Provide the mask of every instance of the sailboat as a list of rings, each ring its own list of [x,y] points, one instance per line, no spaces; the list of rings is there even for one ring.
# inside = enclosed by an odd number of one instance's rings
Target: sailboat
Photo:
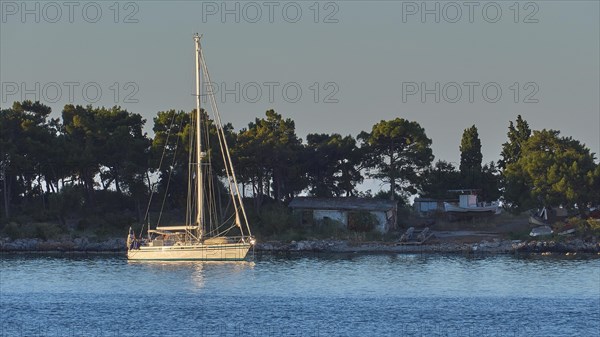
[[[194,133],[191,138],[189,162],[190,172],[188,176],[188,198],[185,224],[180,226],[157,226],[152,230],[148,224],[147,238],[137,238],[131,227],[127,239],[127,256],[129,260],[210,260],[229,261],[244,260],[255,244],[255,240],[252,236],[236,178],[220,116],[212,88],[208,85],[205,95],[208,97],[213,115],[213,124],[216,130],[220,151],[219,157],[223,162],[226,179],[224,183],[228,189],[233,211],[229,216],[217,216],[214,188],[211,165],[214,154],[209,150],[204,137],[207,137],[207,127],[202,125],[208,118],[201,109],[201,83],[203,79],[211,83],[200,42],[201,36],[195,33],[194,37],[195,47],[196,108],[190,115]]]

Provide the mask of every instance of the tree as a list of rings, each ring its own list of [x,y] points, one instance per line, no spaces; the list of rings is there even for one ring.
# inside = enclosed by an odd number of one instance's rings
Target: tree
[[[95,156],[101,166],[107,169],[101,176],[105,189],[113,182],[117,192],[123,194],[123,185],[131,192],[130,187],[141,182],[148,168],[147,154],[150,146],[150,141],[143,132],[144,119],[138,114],[131,113],[118,107],[110,109],[100,108],[93,110],[96,122],[96,132],[97,142],[95,148]]]
[[[0,111],[0,147],[1,151],[0,164],[2,183],[0,187],[2,191],[4,214],[6,218],[10,217],[10,206],[16,196],[31,198],[35,196],[41,196],[43,209],[45,206],[43,186],[44,180],[47,186],[58,179],[53,168],[53,161],[57,143],[57,121],[48,118],[51,112],[51,108],[38,102],[24,101],[14,103],[12,108]]]
[[[480,200],[489,202],[493,201],[497,201],[502,195],[500,188],[500,184],[501,174],[496,165],[492,160],[490,163],[483,165],[481,173],[481,178],[479,186],[478,186],[481,191],[479,195]]]
[[[344,194],[349,196],[354,194],[356,185],[361,182],[363,178],[360,172],[360,154],[354,138],[350,136],[343,137],[338,134],[307,134],[306,159],[305,163],[309,187],[309,191],[313,196],[325,197],[340,196]]]
[[[239,172],[242,180],[253,187],[256,208],[259,209],[265,195],[270,196],[279,201],[289,199],[306,187],[306,180],[301,163],[303,151],[302,143],[295,133],[295,123],[290,119],[283,119],[282,115],[278,114],[273,110],[267,110],[265,118],[258,118],[245,129],[240,131],[235,149],[232,151],[237,165],[242,168]]]
[[[403,195],[416,193],[424,171],[431,163],[434,158],[430,147],[432,142],[426,135],[424,130],[417,122],[413,122],[400,118],[388,121],[382,121],[374,125],[370,133],[363,132],[358,136],[362,141],[362,147],[365,154],[365,166],[371,169],[370,176],[390,184],[390,199],[395,200],[395,191]]]
[[[118,193],[123,194],[123,187],[129,188],[130,186],[139,184],[148,168],[147,154],[150,142],[142,131],[145,120],[138,114],[131,113],[116,106],[110,109],[78,106],[66,105],[62,111],[64,142],[67,155],[67,166],[71,168],[72,173],[76,175],[87,191],[88,199],[92,197],[95,183],[94,179],[99,174],[101,183],[106,191],[113,183]]]
[[[183,207],[188,196],[188,187],[186,183],[189,179],[196,179],[195,175],[188,164],[191,157],[195,159],[195,150],[196,145],[195,128],[196,109],[189,112],[171,110],[159,112],[154,119],[154,128],[155,136],[152,143],[152,168],[160,172],[159,188],[161,194],[169,196],[170,207]],[[203,185],[207,193],[217,192],[221,193],[224,186],[219,177],[225,177],[225,166],[215,123],[209,116],[205,110],[201,109],[200,134],[203,156]],[[232,124],[224,124],[223,129],[226,140],[229,146],[235,145],[236,139]]]
[[[460,185],[461,177],[460,172],[455,168],[453,164],[439,159],[434,166],[427,168],[423,175],[424,179],[421,190],[421,196],[423,197],[439,199],[447,199],[455,196],[454,194],[447,191],[455,189]]]
[[[527,180],[526,176],[518,174],[506,174],[505,171],[509,166],[517,163],[520,158],[525,144],[531,135],[531,131],[527,122],[519,115],[516,121],[516,127],[511,120],[509,126],[509,130],[507,134],[508,141],[502,145],[501,158],[498,165],[502,172],[500,182],[501,187],[503,190],[503,196],[506,202],[505,207],[514,212],[519,212],[524,209],[528,209],[536,205],[535,201],[531,199],[531,195],[530,190],[531,182]],[[515,171],[516,167],[513,167],[513,172]]]
[[[78,105],[65,105],[62,112],[62,131],[66,148],[66,163],[71,175],[75,176],[84,188],[86,192],[87,199],[91,200],[94,188],[94,178],[100,171],[99,161],[95,158],[97,142],[96,134],[97,128],[95,121],[93,109],[91,105],[85,107]]]
[[[531,135],[531,131],[527,122],[522,119],[521,115],[518,115],[516,122],[516,128],[511,120],[509,123],[508,141],[502,145],[501,159],[498,163],[499,168],[503,170],[509,164],[517,162],[521,154],[523,144],[528,140]]]
[[[159,170],[159,184],[158,188],[163,195],[168,195],[168,199],[173,207],[184,205],[187,197],[187,178],[189,174],[189,169],[188,162],[190,153],[192,137],[190,114],[183,111],[168,110],[158,112],[154,120],[153,130],[155,135],[152,141],[151,150],[151,167],[155,170]]]
[[[461,153],[460,167],[461,183],[461,188],[468,189],[477,189],[479,199],[483,201],[492,201],[496,200],[501,196],[499,182],[499,172],[496,165],[493,161],[482,166],[483,157],[481,151],[481,141],[479,137],[477,127],[474,125],[464,130],[459,149]]]
[[[504,173],[508,181],[521,182],[527,186],[529,192],[526,198],[506,199],[517,207],[521,207],[532,204],[539,206],[547,206],[562,205],[568,208],[578,207],[582,213],[585,207],[595,196],[594,182],[596,173],[596,166],[593,154],[580,142],[569,137],[560,137],[559,131],[545,129],[541,131],[534,131],[532,136],[522,145],[520,157],[517,162],[508,164]],[[513,195],[505,195],[505,199]]]
[[[482,161],[483,157],[481,151],[481,142],[478,135],[478,131],[475,125],[474,125],[469,128],[465,129],[462,136],[460,147],[459,147],[461,155],[460,160],[460,172],[463,180],[462,187],[465,188],[478,188],[481,181]]]

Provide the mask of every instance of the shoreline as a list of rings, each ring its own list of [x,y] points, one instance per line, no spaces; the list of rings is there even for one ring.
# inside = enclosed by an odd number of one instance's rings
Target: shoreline
[[[417,245],[404,245],[393,242],[365,242],[355,243],[346,241],[326,240],[290,242],[292,243],[270,242],[262,243],[257,251],[266,252],[310,252],[333,253],[430,253],[453,254],[496,254],[541,253],[583,253],[600,254],[600,242],[588,242],[578,239],[566,242],[530,240],[526,241],[516,240],[502,240],[496,239],[491,241],[484,240],[474,243],[452,242],[440,242]]]
[[[353,242],[342,240],[307,240],[287,242],[277,241],[270,241],[258,243],[255,248],[255,252],[262,253],[310,253],[362,253],[366,254],[389,253],[430,253],[453,254],[490,254],[547,253],[561,253],[570,254],[583,253],[600,255],[600,243],[595,240],[589,241],[574,238],[570,240],[559,241],[549,240],[503,240],[497,239],[466,243],[459,240],[449,240],[442,242],[434,242],[418,245],[401,244],[397,242]],[[126,244],[123,238],[113,238],[98,242],[90,242],[85,238],[61,241],[34,239],[21,239],[11,240],[7,238],[0,238],[0,253],[44,253],[119,254],[126,252]]]

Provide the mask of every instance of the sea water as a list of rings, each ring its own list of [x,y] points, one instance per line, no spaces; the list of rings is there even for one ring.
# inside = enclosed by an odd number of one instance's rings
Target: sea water
[[[345,336],[600,336],[600,259],[596,256],[514,256],[410,255],[312,254],[308,255],[256,256],[251,262],[128,262],[123,255],[0,255],[0,336]]]

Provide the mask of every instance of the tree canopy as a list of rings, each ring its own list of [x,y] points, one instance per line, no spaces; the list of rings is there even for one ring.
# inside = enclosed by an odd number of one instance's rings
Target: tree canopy
[[[310,194],[315,196],[322,197],[343,196],[341,195],[351,196],[356,193],[355,186],[364,179],[360,171],[361,159],[361,153],[354,138],[350,136],[343,137],[338,134],[307,134],[306,155],[307,159],[305,163],[308,181],[308,185]]]
[[[482,165],[483,157],[481,151],[481,141],[479,137],[478,131],[475,125],[474,125],[469,128],[465,129],[462,136],[460,147],[460,171],[464,178],[466,183],[476,183],[479,175],[482,169]]]
[[[388,121],[381,121],[374,125],[370,133],[363,132],[359,135],[365,155],[366,166],[372,170],[370,176],[390,184],[390,195],[393,200],[396,191],[403,195],[416,193],[421,182],[422,174],[429,166],[433,159],[431,147],[432,141],[427,137],[424,129],[416,122],[400,118]]]
[[[421,196],[423,197],[439,199],[449,199],[454,197],[455,195],[448,191],[459,188],[461,181],[461,177],[460,172],[456,169],[452,163],[443,160],[439,160],[431,167],[427,168],[424,174],[424,180],[422,185]]]
[[[249,124],[247,129],[242,129],[238,135],[237,145],[233,152],[236,157],[241,170],[239,170],[241,181],[251,185],[257,199],[255,206],[259,207],[264,196],[271,196],[276,200],[290,199],[306,187],[306,182],[302,170],[302,142],[295,132],[295,124],[293,120],[284,118],[273,110],[267,110],[265,118],[258,118],[253,122]]]
[[[507,199],[517,207],[527,207],[531,205],[541,206],[562,205],[571,209],[577,206],[581,209],[594,199],[597,192],[594,188],[594,184],[598,178],[598,168],[593,154],[580,142],[569,137],[561,137],[559,131],[545,129],[540,131],[534,131],[531,137],[522,145],[519,159],[515,162],[507,164],[504,173],[506,179],[509,183],[525,185],[529,192],[514,199]],[[504,196],[510,198],[512,194]]]
[[[521,115],[518,115],[516,121],[516,127],[512,121],[509,122],[509,130],[507,134],[508,141],[502,145],[501,160],[500,158],[498,168],[505,169],[507,165],[516,162],[520,157],[524,143],[528,140],[531,135],[531,131],[528,122],[523,119]]]

